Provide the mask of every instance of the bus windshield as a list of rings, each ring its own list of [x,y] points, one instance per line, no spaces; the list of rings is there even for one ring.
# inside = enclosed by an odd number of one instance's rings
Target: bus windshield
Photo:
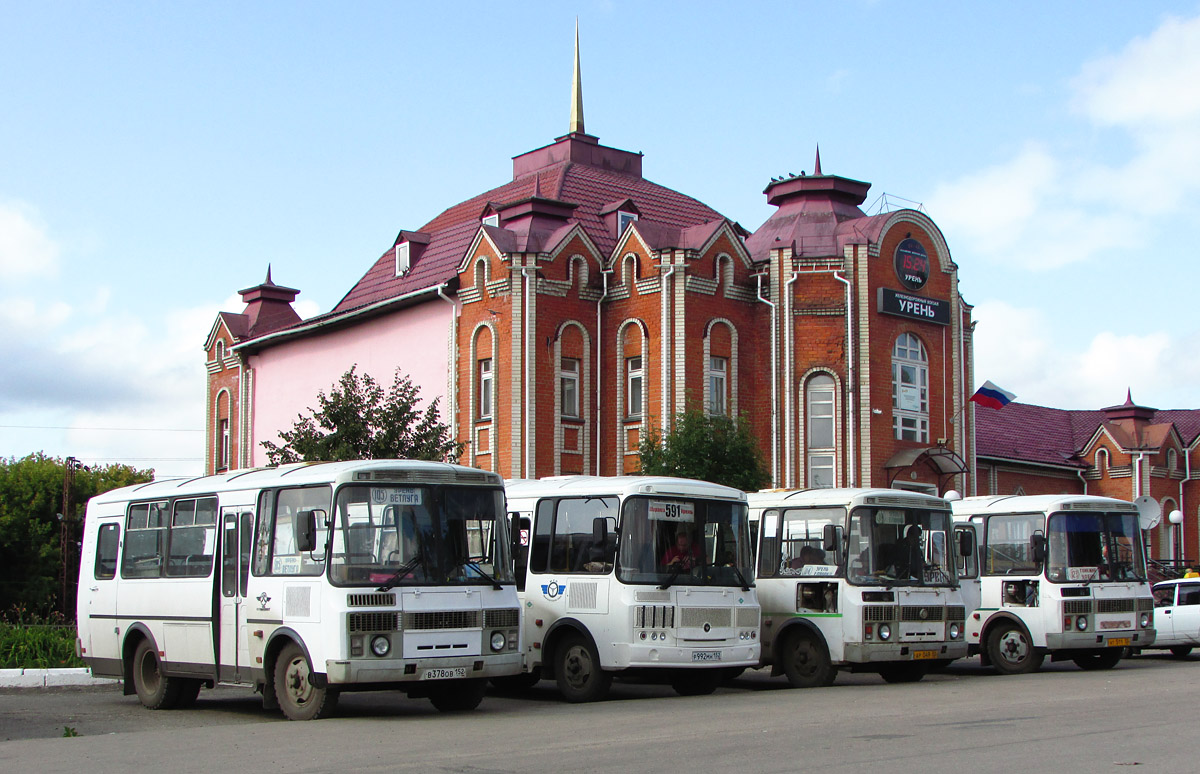
[[[617,577],[623,583],[671,585],[749,586],[753,579],[747,508],[744,503],[704,499],[647,496],[628,498],[623,505]]]
[[[882,585],[949,586],[955,583],[955,564],[948,560],[950,515],[948,511],[913,508],[894,508],[859,507],[852,510],[848,540],[848,581],[861,585]]]
[[[1059,582],[1075,582],[1145,580],[1146,574],[1137,515],[1130,513],[1072,513],[1053,513],[1049,518],[1047,576],[1049,580]]]
[[[334,584],[350,586],[374,586],[385,589],[397,586],[513,583],[506,518],[501,489],[453,486],[347,485],[338,491],[331,529],[330,578]]]

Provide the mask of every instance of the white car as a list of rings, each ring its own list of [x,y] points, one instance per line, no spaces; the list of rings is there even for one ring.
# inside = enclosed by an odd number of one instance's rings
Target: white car
[[[1157,634],[1152,648],[1168,648],[1177,658],[1185,658],[1193,648],[1200,646],[1200,577],[1162,581],[1152,586],[1155,603],[1155,626]]]

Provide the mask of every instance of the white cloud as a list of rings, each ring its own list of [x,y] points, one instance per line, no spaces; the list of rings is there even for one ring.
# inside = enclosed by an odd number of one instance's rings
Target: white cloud
[[[0,202],[0,278],[15,279],[37,276],[54,276],[57,272],[60,249],[57,243],[49,237],[32,208],[17,202]]]
[[[1042,310],[1017,307],[998,300],[976,304],[973,317],[979,324],[976,330],[975,373],[977,384],[989,379],[1006,390],[1016,393],[1020,402],[1072,409],[1095,409],[1122,403],[1129,389],[1137,402],[1159,408],[1191,407],[1194,403],[1194,385],[1200,377],[1200,366],[1190,354],[1200,342],[1174,338],[1164,330],[1138,335],[1096,330],[1080,349],[1075,341],[1059,342],[1051,339],[1056,331]]]
[[[1168,19],[1149,36],[1133,40],[1119,53],[1084,64],[1071,84],[1076,112],[1090,124],[1056,145],[1046,140],[1030,140],[1015,156],[1005,161],[938,186],[926,203],[954,245],[956,253],[1041,271],[1084,262],[1115,252],[1146,248],[1159,229],[1171,227],[1180,214],[1194,207],[1200,184],[1200,88],[1200,17],[1190,20]],[[1084,156],[1075,141],[1088,132],[1100,132]],[[1115,140],[1103,132],[1107,129],[1121,133]]]

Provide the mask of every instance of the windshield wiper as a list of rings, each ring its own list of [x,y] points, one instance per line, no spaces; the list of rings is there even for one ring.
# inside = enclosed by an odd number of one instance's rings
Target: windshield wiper
[[[728,567],[732,569],[736,577],[742,585],[742,591],[750,591],[751,585],[737,566],[734,564]]]
[[[423,553],[419,551],[414,557],[402,565],[384,582],[377,589],[378,592],[386,592],[395,587],[402,578],[419,564],[423,566]]]
[[[663,584],[658,587],[661,590],[666,590],[671,586],[684,570],[682,563],[679,563]]]
[[[502,590],[502,586],[500,582],[492,576],[487,573],[478,563],[472,560],[463,560],[462,566],[474,569],[482,578],[491,583],[495,590]]]

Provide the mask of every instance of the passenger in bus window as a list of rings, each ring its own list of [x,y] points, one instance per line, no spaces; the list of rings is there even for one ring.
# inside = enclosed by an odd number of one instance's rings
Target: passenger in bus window
[[[701,555],[699,547],[695,545],[688,529],[680,524],[675,535],[675,543],[667,549],[662,559],[662,564],[672,570],[678,569],[689,570],[698,564]]]

